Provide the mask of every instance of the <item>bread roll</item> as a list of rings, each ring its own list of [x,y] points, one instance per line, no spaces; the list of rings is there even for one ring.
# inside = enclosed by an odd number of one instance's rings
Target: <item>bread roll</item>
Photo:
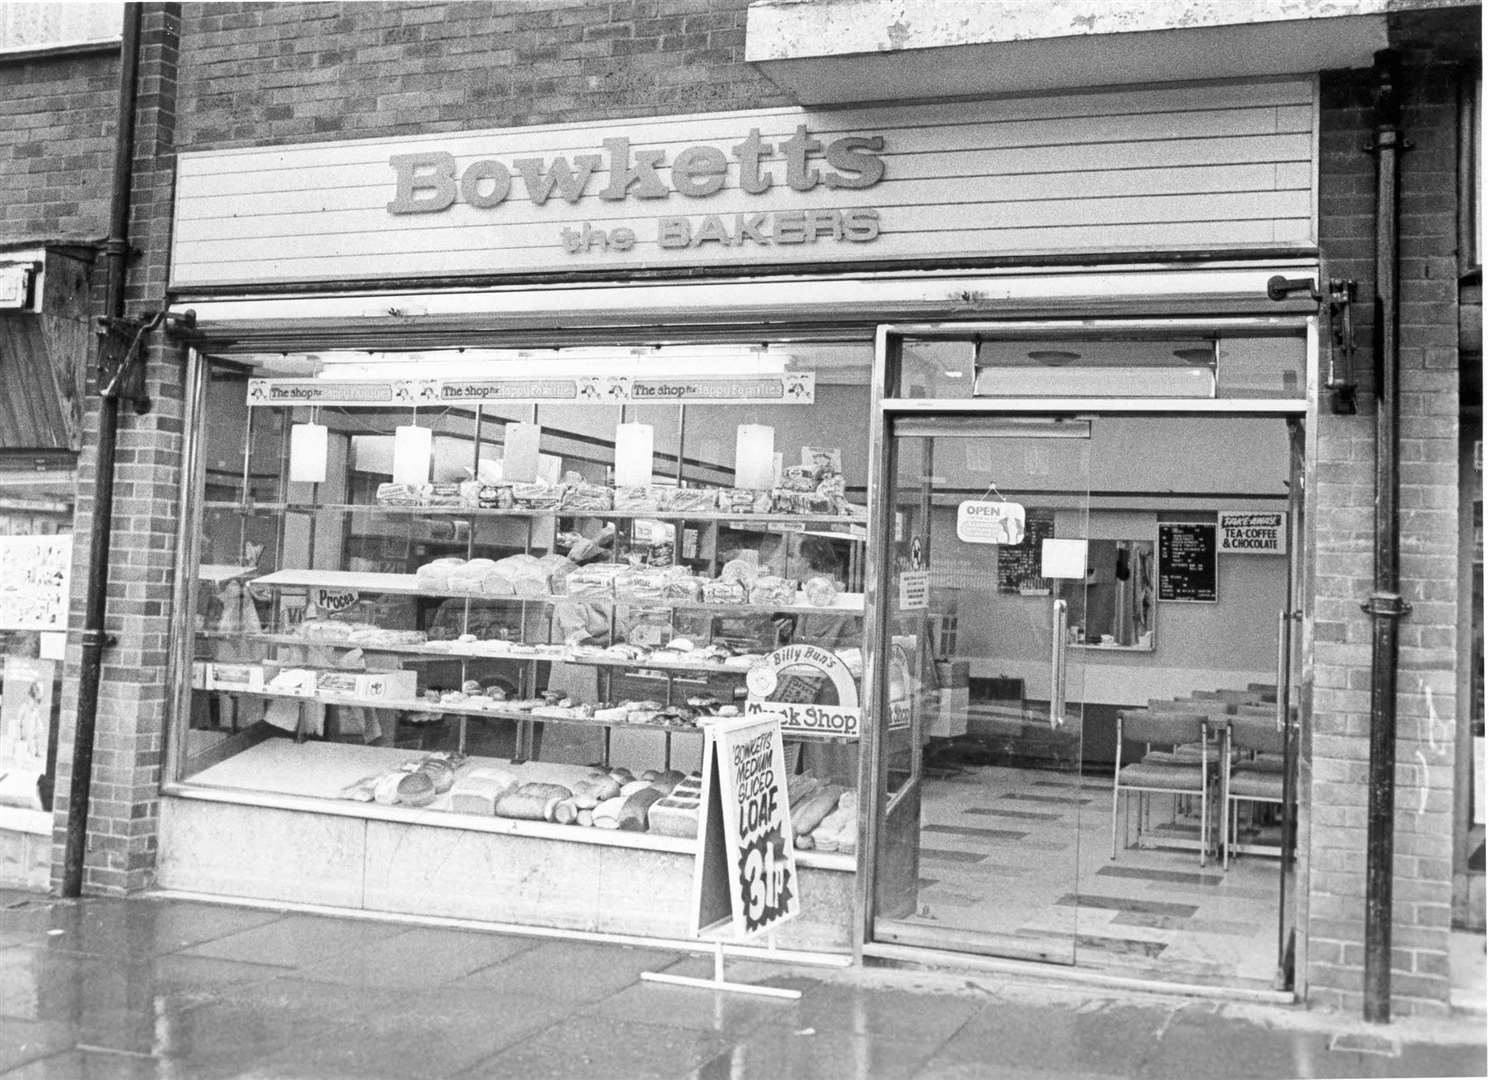
[[[620,815],[625,799],[618,796],[600,803],[591,812],[594,826],[599,828],[618,829]]]

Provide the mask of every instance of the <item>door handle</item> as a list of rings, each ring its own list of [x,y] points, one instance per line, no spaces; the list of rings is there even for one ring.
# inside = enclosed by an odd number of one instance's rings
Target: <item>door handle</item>
[[[1288,703],[1290,696],[1288,681],[1290,673],[1290,652],[1291,612],[1285,607],[1279,614],[1276,678],[1277,693],[1276,698],[1276,729],[1278,733],[1284,733],[1288,720]]]
[[[1064,599],[1055,599],[1052,608],[1052,624],[1050,722],[1051,729],[1057,729],[1064,725],[1065,701],[1065,672],[1068,605]]]

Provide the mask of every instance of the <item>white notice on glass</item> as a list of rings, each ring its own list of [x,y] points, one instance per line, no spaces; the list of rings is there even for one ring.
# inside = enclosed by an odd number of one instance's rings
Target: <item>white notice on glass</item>
[[[912,610],[924,610],[928,608],[929,570],[905,570],[899,574],[899,609],[903,611]]]

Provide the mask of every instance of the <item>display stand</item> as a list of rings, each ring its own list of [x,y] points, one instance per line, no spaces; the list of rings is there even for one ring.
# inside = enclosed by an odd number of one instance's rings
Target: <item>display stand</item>
[[[704,978],[655,972],[642,972],[640,978],[645,981],[687,986],[698,988],[794,1000],[801,998],[801,991],[788,988],[765,986],[727,981],[724,976],[724,942],[720,939],[714,941],[713,956],[713,978]]]
[[[694,873],[693,934],[697,937],[714,934],[712,979],[643,971],[642,980],[787,999],[799,999],[800,991],[726,981],[724,974],[724,932],[743,939],[766,932],[770,952],[774,952],[773,927],[799,914],[799,902],[780,720],[778,714],[765,714],[712,723],[705,728],[700,811],[700,845]]]

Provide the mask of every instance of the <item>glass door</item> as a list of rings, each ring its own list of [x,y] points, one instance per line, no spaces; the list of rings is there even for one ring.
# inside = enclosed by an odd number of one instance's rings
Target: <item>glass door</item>
[[[1091,419],[981,414],[898,418],[889,426],[881,509],[887,513],[876,636],[880,782],[885,801],[876,839],[872,937],[877,941],[1073,964],[1076,958],[1081,853],[1099,847],[1107,809],[1083,781],[1083,644],[1104,638],[1137,641],[1145,629],[1132,618],[1131,586],[1139,567],[1126,562],[1126,581],[1117,581],[1119,553],[1113,545],[1108,565],[1095,566],[1090,535]]]

